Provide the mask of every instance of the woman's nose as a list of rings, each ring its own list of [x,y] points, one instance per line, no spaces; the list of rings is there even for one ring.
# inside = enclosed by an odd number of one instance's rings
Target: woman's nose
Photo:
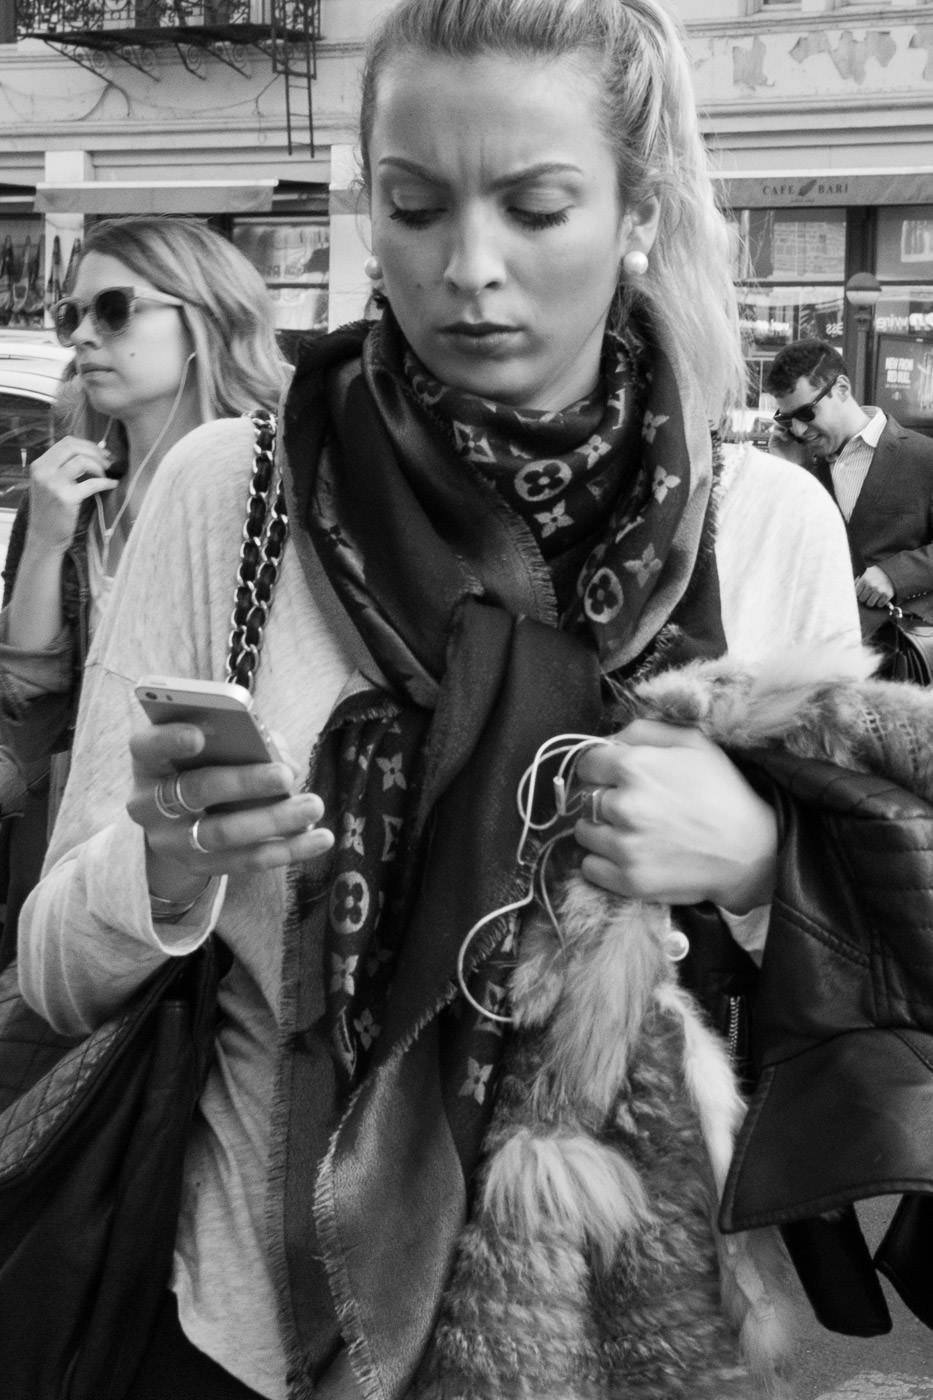
[[[463,218],[455,229],[454,237],[444,272],[444,280],[451,286],[462,292],[474,293],[483,289],[501,285],[505,279],[505,263],[500,234],[489,218],[478,213]]]
[[[70,340],[73,345],[86,344],[93,344],[97,345],[101,343],[101,338],[95,321],[92,315],[90,307],[87,307],[71,335]]]

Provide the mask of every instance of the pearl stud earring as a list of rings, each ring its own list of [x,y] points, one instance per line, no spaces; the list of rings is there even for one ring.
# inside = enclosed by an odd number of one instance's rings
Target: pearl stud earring
[[[364,273],[371,281],[379,281],[382,277],[382,270],[380,262],[376,257],[371,255],[365,259],[363,266]]]
[[[644,276],[648,269],[649,263],[647,255],[640,250],[631,249],[622,258],[622,268],[626,277],[634,279]]]

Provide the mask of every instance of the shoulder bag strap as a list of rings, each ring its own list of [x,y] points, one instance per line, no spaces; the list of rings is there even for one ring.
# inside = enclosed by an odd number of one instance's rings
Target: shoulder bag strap
[[[259,409],[248,415],[255,428],[254,459],[243,530],[229,641],[226,679],[252,691],[265,628],[278,578],[288,530],[288,520],[282,478],[275,461],[276,419],[268,410]]]

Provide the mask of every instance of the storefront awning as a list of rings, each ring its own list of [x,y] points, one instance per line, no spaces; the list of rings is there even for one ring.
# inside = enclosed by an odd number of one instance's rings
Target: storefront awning
[[[822,172],[798,171],[739,172],[718,175],[718,181],[724,192],[724,201],[730,208],[785,207],[865,206],[933,204],[933,168],[905,168],[849,169]]]
[[[268,212],[279,181],[269,179],[242,181],[111,181],[107,180],[66,184],[40,183],[36,186],[35,211],[47,213],[81,213],[107,215],[132,214],[204,214]]]

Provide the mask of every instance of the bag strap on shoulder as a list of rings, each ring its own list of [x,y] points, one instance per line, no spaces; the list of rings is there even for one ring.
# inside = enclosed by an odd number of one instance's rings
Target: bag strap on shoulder
[[[226,679],[252,691],[265,628],[278,578],[288,530],[288,518],[281,472],[276,461],[276,418],[267,409],[258,409],[248,415],[255,429],[254,458],[241,545],[229,640]]]

